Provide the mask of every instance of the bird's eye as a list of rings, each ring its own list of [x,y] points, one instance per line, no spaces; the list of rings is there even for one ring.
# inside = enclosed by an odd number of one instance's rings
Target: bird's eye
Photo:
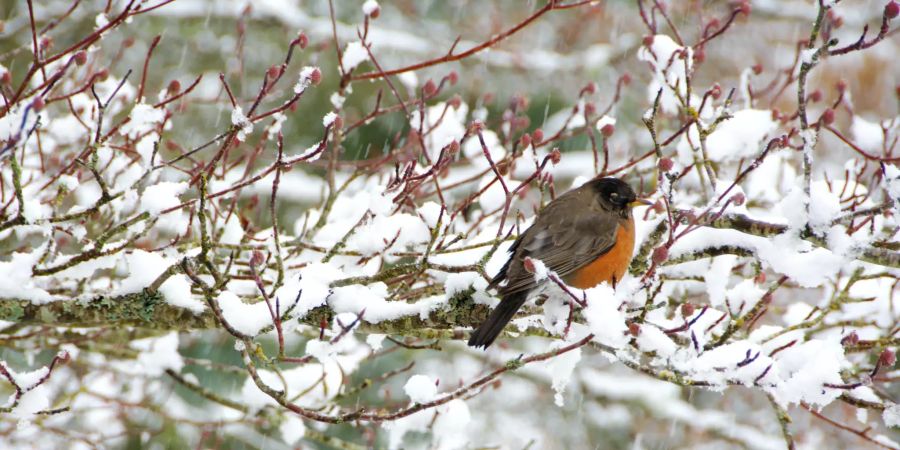
[[[613,200],[617,200],[619,198],[619,194],[615,192],[614,192],[610,194],[610,199]]]

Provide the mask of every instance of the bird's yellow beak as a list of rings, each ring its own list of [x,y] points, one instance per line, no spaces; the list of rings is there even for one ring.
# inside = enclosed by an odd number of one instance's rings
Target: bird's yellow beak
[[[649,206],[654,204],[654,202],[647,199],[643,199],[639,198],[629,203],[629,207],[633,208],[635,207],[644,205],[645,206]]]

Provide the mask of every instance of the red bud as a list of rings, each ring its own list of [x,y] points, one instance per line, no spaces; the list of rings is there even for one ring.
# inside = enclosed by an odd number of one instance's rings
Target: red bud
[[[528,257],[526,257],[523,262],[523,266],[526,271],[527,272],[533,274],[536,270],[534,262],[532,258]]]
[[[817,89],[810,93],[809,98],[812,102],[818,102],[822,100],[823,95],[821,91],[822,90]]]
[[[885,6],[884,10],[884,14],[888,19],[892,19],[897,17],[900,13],[900,5],[896,1],[892,0]]]
[[[662,157],[658,162],[658,167],[660,171],[667,172],[673,169],[674,163],[672,159],[667,157]]]
[[[82,66],[87,62],[87,55],[85,51],[83,50],[79,50],[81,51],[76,52],[74,56],[74,61],[75,61],[77,65]]]
[[[610,137],[614,134],[615,130],[615,126],[612,124],[607,124],[602,127],[601,128],[601,133],[605,138],[609,138]]]
[[[425,84],[422,89],[423,93],[426,97],[430,97],[434,95],[437,91],[437,87],[433,80],[429,79]]]
[[[669,255],[667,247],[658,247],[653,250],[651,257],[652,261],[657,264],[661,264],[667,260]]]
[[[519,141],[519,146],[524,149],[525,148],[529,147],[531,144],[531,136],[527,133],[522,135]]]
[[[168,86],[167,90],[170,95],[179,93],[181,89],[181,85],[179,81],[175,79],[171,80]]]
[[[315,85],[319,84],[322,78],[321,70],[317,67],[315,67],[311,73],[309,75],[310,78],[310,82],[314,85]]]
[[[272,65],[267,71],[267,77],[270,79],[274,79],[278,77],[281,73],[281,69],[280,66],[274,65]]]
[[[846,336],[841,339],[841,344],[845,346],[853,346],[859,343],[859,337],[856,331],[853,331]]]
[[[450,84],[452,86],[456,85],[458,81],[458,73],[454,70],[449,73],[447,77]]]
[[[560,162],[561,158],[561,153],[559,149],[555,148],[551,151],[550,156],[551,160],[554,165],[558,164]]]
[[[828,109],[823,112],[820,121],[826,125],[829,125],[833,123],[835,119],[835,111],[832,109]]]
[[[681,306],[681,312],[683,317],[686,318],[690,317],[694,314],[695,310],[695,308],[693,304],[689,303],[683,303]]]
[[[304,32],[300,32],[296,39],[295,40],[296,44],[300,46],[301,49],[305,49],[308,46],[309,40],[307,36]]]
[[[252,255],[250,260],[249,263],[251,267],[255,267],[260,265],[265,261],[265,257],[261,251],[256,250],[252,252]]]
[[[846,80],[842,79],[836,83],[836,88],[839,92],[843,93],[847,88],[848,84]]]
[[[542,129],[539,128],[535,130],[532,133],[533,142],[539,143],[543,141],[544,137],[544,133],[543,133]]]
[[[641,332],[640,326],[636,323],[632,322],[628,322],[628,331],[632,336],[636,337],[640,335],[640,330]]]
[[[884,349],[880,355],[878,361],[879,365],[883,367],[890,368],[894,366],[896,362],[896,356],[895,352],[890,349]]]

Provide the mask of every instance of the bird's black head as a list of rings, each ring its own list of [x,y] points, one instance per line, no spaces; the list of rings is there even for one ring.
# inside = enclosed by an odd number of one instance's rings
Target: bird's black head
[[[605,209],[610,211],[623,212],[630,210],[638,200],[637,196],[631,187],[626,183],[619,179],[610,177],[596,179],[591,182],[601,205]]]

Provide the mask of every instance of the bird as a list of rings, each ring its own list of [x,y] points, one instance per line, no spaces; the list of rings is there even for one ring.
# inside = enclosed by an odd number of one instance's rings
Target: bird
[[[581,289],[587,289],[607,281],[614,287],[623,276],[632,258],[635,233],[632,209],[640,204],[651,205],[650,201],[639,198],[628,184],[616,177],[595,177],[582,185],[565,193],[549,203],[539,211],[532,225],[517,237],[509,249],[510,257],[488,284],[488,289],[496,289],[502,300],[485,321],[471,333],[468,346],[486,348],[491,345],[538,285],[532,272],[526,265],[526,258],[539,260],[550,270],[556,273],[567,285]]]

